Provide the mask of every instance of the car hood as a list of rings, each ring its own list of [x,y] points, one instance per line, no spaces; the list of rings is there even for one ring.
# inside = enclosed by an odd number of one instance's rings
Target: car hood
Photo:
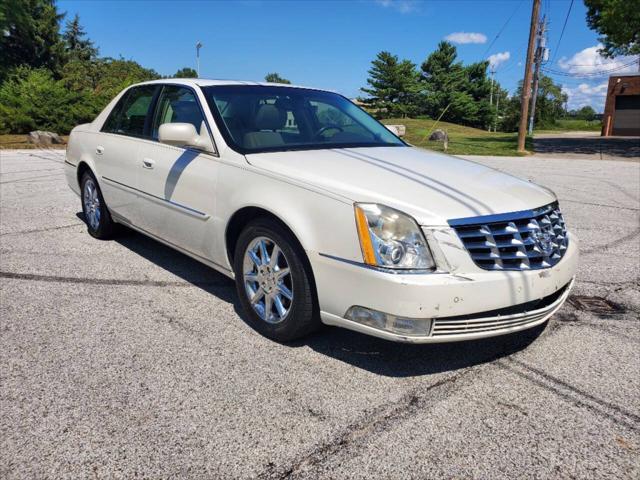
[[[446,225],[448,219],[486,215],[532,209],[554,202],[555,197],[550,190],[477,163],[448,155],[412,147],[376,147],[372,148],[352,148],[264,153],[246,155],[247,161],[253,166],[313,185],[356,202],[377,202],[411,214],[421,225]]]

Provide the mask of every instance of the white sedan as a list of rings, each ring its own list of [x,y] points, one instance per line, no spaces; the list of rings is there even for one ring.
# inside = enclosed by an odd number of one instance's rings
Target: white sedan
[[[89,233],[99,239],[112,237],[121,223],[198,260],[234,279],[248,322],[262,334],[278,341],[288,341],[310,333],[323,322],[391,340],[418,343],[453,341],[493,336],[542,325],[562,305],[571,288],[578,259],[578,241],[567,230],[555,196],[550,190],[469,161],[411,147],[347,99],[332,92],[291,86],[231,81],[167,79],[134,85],[118,95],[92,123],[78,126],[71,132],[67,152],[66,173],[69,186],[80,195]]]

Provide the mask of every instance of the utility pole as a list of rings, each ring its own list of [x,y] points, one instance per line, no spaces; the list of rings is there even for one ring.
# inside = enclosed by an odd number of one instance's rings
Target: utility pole
[[[199,52],[203,45],[199,40],[196,44],[196,50],[197,70],[197,77],[200,78],[200,61]]]
[[[533,60],[534,46],[538,21],[540,5],[540,0],[533,0],[531,20],[526,62],[521,101],[521,111],[518,135],[518,152],[525,152],[525,144],[528,112],[530,93],[530,89],[532,77],[531,66]]]
[[[499,100],[500,96],[498,91],[498,95],[496,98],[496,109],[494,127],[494,133],[497,132],[498,115],[499,107]]]
[[[539,26],[537,40],[537,46],[535,56],[535,67],[534,80],[533,84],[530,114],[528,131],[529,135],[532,135],[534,126],[536,105],[538,91],[540,68],[543,61],[547,59],[548,55],[548,51],[546,48],[546,40],[545,36],[546,28],[546,16],[544,16]]]
[[[493,104],[493,95],[494,79],[495,69],[492,65],[490,72],[491,74],[491,78],[490,97],[490,106],[494,105]],[[491,129],[491,124],[489,124],[488,132],[489,131],[490,133]]]

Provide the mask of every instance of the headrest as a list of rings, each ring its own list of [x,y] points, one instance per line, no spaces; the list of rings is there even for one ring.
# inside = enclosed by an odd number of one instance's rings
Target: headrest
[[[197,103],[190,101],[175,101],[170,104],[173,110],[172,122],[191,123],[197,128],[195,129],[198,130],[203,119]]]
[[[256,129],[261,130],[275,130],[283,128],[286,123],[287,115],[285,111],[271,104],[264,104],[259,107],[257,113],[256,112],[255,125]]]

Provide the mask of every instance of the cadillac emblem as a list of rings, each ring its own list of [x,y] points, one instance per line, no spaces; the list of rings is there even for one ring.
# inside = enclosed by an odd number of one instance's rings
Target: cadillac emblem
[[[553,241],[553,236],[550,230],[535,230],[531,232],[531,236],[536,246],[544,255],[549,256],[553,253],[554,248]]]

